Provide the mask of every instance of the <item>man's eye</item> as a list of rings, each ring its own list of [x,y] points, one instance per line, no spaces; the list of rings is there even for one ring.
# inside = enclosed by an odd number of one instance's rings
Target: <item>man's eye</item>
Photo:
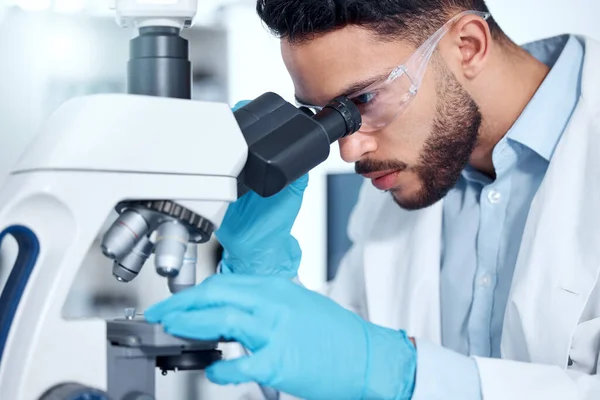
[[[370,103],[376,97],[376,93],[365,93],[360,95],[353,98],[352,99],[353,102],[357,105],[362,105]]]

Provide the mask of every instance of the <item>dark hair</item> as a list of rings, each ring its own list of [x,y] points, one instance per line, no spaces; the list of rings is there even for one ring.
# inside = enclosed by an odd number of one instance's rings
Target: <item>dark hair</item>
[[[259,16],[274,35],[292,42],[302,42],[310,39],[316,35],[337,30],[349,25],[361,26],[371,30],[383,40],[392,40],[400,37],[413,43],[418,44],[432,34],[456,13],[468,10],[489,12],[484,0],[258,0],[256,9]],[[493,38],[499,39],[506,36],[491,17],[488,21]]]

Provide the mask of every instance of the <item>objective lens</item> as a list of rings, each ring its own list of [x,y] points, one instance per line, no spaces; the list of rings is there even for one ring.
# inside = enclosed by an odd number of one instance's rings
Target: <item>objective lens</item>
[[[188,243],[182,266],[177,276],[168,278],[168,286],[171,293],[176,293],[191,287],[195,286],[196,282],[197,249],[197,245],[193,243]]]
[[[147,236],[143,236],[133,248],[130,253],[125,256],[122,260],[113,262],[113,275],[119,282],[129,282],[136,277],[151,254],[154,246]]]
[[[158,274],[165,277],[173,277],[177,276],[182,266],[189,239],[189,233],[186,227],[176,221],[171,221],[163,222],[157,229],[156,245],[155,250],[155,265]]]
[[[121,214],[105,234],[101,245],[103,253],[109,258],[119,260],[128,254],[134,246],[147,232],[149,228],[148,223],[139,213],[134,210],[128,209]]]

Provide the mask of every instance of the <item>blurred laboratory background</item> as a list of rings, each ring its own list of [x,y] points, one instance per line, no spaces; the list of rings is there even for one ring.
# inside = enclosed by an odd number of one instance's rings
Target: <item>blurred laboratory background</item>
[[[0,0],[0,183],[49,115],[67,99],[88,94],[125,92],[129,42],[137,32],[117,27],[111,8],[112,0]],[[199,11],[194,27],[182,33],[189,40],[193,72],[193,99],[224,102],[234,105],[237,101],[254,98],[267,91],[275,92],[293,102],[293,86],[279,54],[279,43],[260,22],[255,12],[256,0],[199,0]],[[344,164],[334,146],[330,159],[312,172],[300,215],[293,230],[304,251],[299,277],[308,288],[318,288],[335,275],[340,259],[350,244],[345,232],[348,216],[356,200],[362,180],[353,173],[353,165]],[[97,243],[92,247],[63,312],[70,318],[99,316],[107,318],[120,315],[125,307],[143,308],[169,295],[166,282],[150,268],[145,268],[137,280],[127,284],[116,283],[111,274],[112,263],[102,255]],[[596,22],[600,12],[600,0],[487,0],[490,9],[507,34],[517,42],[522,43],[562,33],[584,34],[600,40],[600,25]],[[183,399],[239,399],[235,388],[220,388],[208,383],[200,373],[180,373],[159,378],[158,400]],[[214,272],[218,259],[218,244],[214,242],[200,247],[199,278],[205,277]],[[16,246],[8,238],[0,251],[0,289],[14,260]],[[189,126],[190,134],[204,126]]]

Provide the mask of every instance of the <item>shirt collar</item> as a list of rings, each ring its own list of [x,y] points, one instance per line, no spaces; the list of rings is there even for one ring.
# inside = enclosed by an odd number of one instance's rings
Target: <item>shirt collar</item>
[[[529,148],[549,162],[563,132],[567,125],[580,96],[580,84],[584,53],[584,47],[575,36],[564,35],[527,44],[522,47],[536,58],[550,67],[550,71],[521,115],[507,134],[507,138]]]

